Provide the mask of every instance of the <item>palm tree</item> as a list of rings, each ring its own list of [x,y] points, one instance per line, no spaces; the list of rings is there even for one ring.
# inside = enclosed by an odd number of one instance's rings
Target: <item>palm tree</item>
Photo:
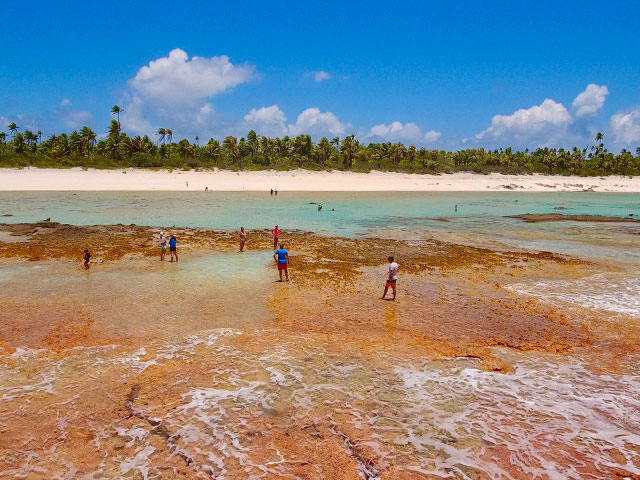
[[[43,131],[38,130],[37,135],[38,139],[38,143],[39,141],[41,144],[42,132]]]
[[[13,138],[13,144],[14,148],[17,153],[21,153],[24,151],[25,143],[24,137],[22,133],[16,133]]]
[[[318,147],[319,157],[321,161],[320,163],[324,166],[328,165],[327,164],[331,149],[331,144],[327,138],[323,137],[320,141],[317,146]]]
[[[159,136],[158,140],[158,144],[162,142],[164,145],[165,135],[166,137],[166,132],[165,128],[160,127],[157,131],[157,135]]]
[[[227,136],[224,140],[222,146],[223,149],[234,165],[239,166],[239,162],[240,152],[238,146],[237,138],[232,136]]]
[[[12,133],[15,138],[16,133],[19,128],[14,121],[8,125],[8,128]]]
[[[0,141],[3,145],[6,141],[6,133],[4,132],[0,132]]]
[[[88,156],[93,149],[97,135],[96,133],[92,131],[89,127],[85,126],[80,130],[80,135],[85,148]]]
[[[37,138],[37,136],[30,130],[26,130],[24,134],[25,143],[28,145],[32,145],[32,144]]]
[[[123,111],[118,105],[114,105],[111,110],[111,114],[117,116],[117,120],[118,124],[120,123],[119,118],[120,113]]]
[[[352,134],[346,137],[341,143],[341,153],[343,154],[344,162],[344,169],[351,169],[353,160],[359,147],[359,143]]]
[[[172,130],[167,128],[168,129],[165,129],[167,137],[167,139],[169,142],[170,144],[172,141]]]

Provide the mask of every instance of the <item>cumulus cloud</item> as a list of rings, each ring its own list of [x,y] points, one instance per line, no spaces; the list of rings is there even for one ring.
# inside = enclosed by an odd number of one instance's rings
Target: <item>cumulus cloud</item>
[[[313,77],[316,82],[320,83],[327,80],[331,79],[331,74],[327,73],[329,72],[323,71],[319,71],[313,72]]]
[[[554,129],[563,128],[569,125],[571,121],[571,116],[565,107],[551,99],[545,99],[540,105],[534,106],[527,109],[520,109],[509,115],[496,115],[492,118],[491,125],[483,131],[475,135],[476,140],[491,139],[496,140],[513,136],[521,138],[534,136],[550,129]]]
[[[280,136],[284,135],[295,136],[302,134],[309,134],[314,137],[343,135],[351,125],[341,122],[337,116],[331,112],[321,112],[319,108],[307,108],[298,116],[295,123],[287,125],[287,118],[283,111],[276,104],[268,107],[254,108],[244,116],[244,122],[243,127],[253,129],[259,134],[271,136]]]
[[[255,67],[247,64],[237,65],[232,63],[227,56],[200,57],[196,56],[190,58],[184,50],[177,48],[170,52],[168,56],[159,58],[140,68],[136,74],[129,82],[128,100],[124,107],[125,114],[121,116],[124,127],[137,133],[152,133],[155,129],[152,125],[168,126],[177,131],[194,134],[194,129],[211,131],[216,120],[213,104],[208,100],[214,96],[227,91],[254,78],[255,74]]]
[[[290,124],[287,128],[289,135],[309,134],[313,136],[341,135],[345,134],[347,128],[350,128],[350,124],[341,123],[336,115],[331,112],[322,112],[317,108],[306,108],[298,117],[295,124]]]
[[[284,113],[277,104],[268,107],[254,108],[247,114],[244,117],[245,125],[247,129],[252,129],[263,135],[272,136],[279,136],[286,132],[286,117]]]
[[[148,66],[143,66],[130,81],[131,86],[140,95],[155,102],[168,105],[199,105],[207,98],[223,92],[248,81],[252,78],[255,72],[255,67],[248,65],[233,65],[227,56],[216,56],[209,58],[193,56],[190,61],[187,54],[183,49],[176,48],[169,53],[168,57],[163,57],[150,62]]]
[[[60,103],[61,108],[62,107],[66,107],[70,105],[71,103],[71,101],[67,98],[63,98]]]
[[[606,98],[609,93],[607,86],[601,86],[592,83],[587,86],[585,90],[578,95],[573,101],[572,106],[575,112],[575,116],[579,118],[591,116],[595,115],[603,106]]]
[[[432,129],[432,130],[427,131],[424,136],[424,140],[427,142],[436,142],[441,136],[441,132]]]
[[[640,107],[636,107],[636,108],[627,113],[618,113],[611,116],[610,123],[611,130],[615,138],[616,142],[623,144],[629,144],[633,142],[640,142]]]
[[[440,138],[441,133],[435,130],[430,130],[423,134],[421,129],[417,124],[410,122],[404,124],[398,121],[395,121],[388,125],[384,124],[373,125],[368,133],[367,138],[376,138],[387,141],[424,142],[435,142]]]

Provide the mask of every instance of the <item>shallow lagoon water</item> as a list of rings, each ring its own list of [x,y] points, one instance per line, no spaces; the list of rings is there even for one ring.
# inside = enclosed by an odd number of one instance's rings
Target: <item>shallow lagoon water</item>
[[[573,222],[560,222],[528,224],[506,216],[528,213],[544,213],[583,214],[627,217],[630,213],[640,217],[640,195],[611,193],[431,192],[281,192],[277,197],[257,192],[0,192],[0,213],[13,215],[1,218],[7,223],[36,222],[49,218],[53,221],[78,225],[111,224],[131,224],[168,227],[176,226],[234,230],[242,225],[249,230],[271,228],[277,224],[284,230],[304,230],[329,235],[352,237],[374,232],[384,237],[384,230],[392,230],[401,238],[411,237],[414,230],[461,234],[489,239],[517,248],[544,250],[588,258],[599,258],[640,263],[640,251],[635,240],[640,233],[640,224],[593,224]],[[323,203],[324,209],[318,213],[316,203]]]

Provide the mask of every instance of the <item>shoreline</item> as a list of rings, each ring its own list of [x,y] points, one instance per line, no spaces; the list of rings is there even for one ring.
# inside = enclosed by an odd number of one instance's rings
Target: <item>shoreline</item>
[[[0,168],[0,191],[204,191],[206,187],[210,191],[269,191],[272,187],[282,192],[289,191],[414,192],[470,192],[503,191],[536,192],[589,192],[640,193],[640,177],[607,176],[603,177],[551,176],[536,174],[525,175],[481,174],[462,172],[450,174],[434,175],[387,172],[356,173],[352,172],[295,170],[279,172],[271,170],[259,171],[178,171],[134,169],[103,170],[75,168],[65,169],[42,169],[29,167],[24,169]]]

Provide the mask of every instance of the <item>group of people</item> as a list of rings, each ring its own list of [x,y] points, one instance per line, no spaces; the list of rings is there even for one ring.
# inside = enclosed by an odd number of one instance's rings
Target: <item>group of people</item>
[[[283,283],[283,273],[285,278],[284,281],[289,282],[288,266],[289,262],[288,252],[284,243],[280,243],[279,238],[282,231],[277,224],[273,230],[272,228],[274,254],[273,255],[274,262],[276,263],[279,275],[279,281]],[[389,264],[388,273],[382,297],[383,300],[395,300],[396,296],[396,289],[398,270],[398,265],[393,256],[389,256],[388,259]],[[168,241],[161,230],[159,239],[160,247],[160,261],[164,261],[166,255],[167,243],[169,244],[170,258],[170,262],[178,262],[177,243],[177,238],[173,235],[170,236]],[[246,240],[246,232],[244,227],[241,227],[239,233],[239,246],[240,252],[244,251]],[[90,267],[90,261],[91,255],[87,248],[84,251],[84,267],[87,271]],[[392,297],[388,299],[386,297],[390,287],[392,291]]]
[[[177,244],[177,240],[175,236],[171,235],[168,242],[169,243],[170,257],[170,262],[173,262],[175,257],[175,262],[178,262]],[[160,261],[164,261],[166,255],[167,241],[166,237],[164,236],[164,232],[160,231],[160,246],[161,248]]]

